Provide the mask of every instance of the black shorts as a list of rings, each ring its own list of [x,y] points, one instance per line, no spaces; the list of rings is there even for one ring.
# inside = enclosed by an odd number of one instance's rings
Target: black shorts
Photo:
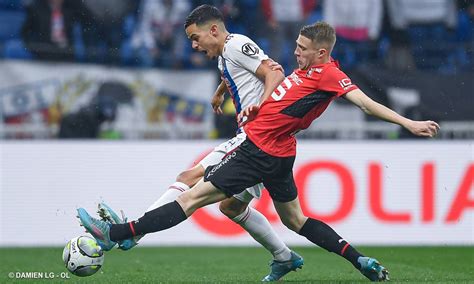
[[[268,154],[260,149],[247,138],[235,151],[227,154],[219,164],[207,167],[204,177],[204,181],[209,181],[217,188],[223,192],[229,197],[242,192],[246,189],[259,183],[263,183],[273,200],[280,202],[288,202],[294,200],[297,196],[297,191],[293,176],[292,170],[295,158],[294,156],[288,157],[275,157]]]

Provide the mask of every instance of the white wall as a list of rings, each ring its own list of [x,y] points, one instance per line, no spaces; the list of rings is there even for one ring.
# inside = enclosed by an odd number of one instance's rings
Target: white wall
[[[303,208],[310,215],[328,221],[344,238],[356,244],[474,244],[474,153],[472,141],[455,142],[337,142],[301,141],[298,147],[298,157],[294,168],[294,172]],[[75,209],[82,206],[94,213],[98,201],[105,201],[115,208],[122,209],[132,218],[139,218],[148,206],[160,196],[180,171],[188,167],[204,152],[217,145],[218,141],[126,142],[15,142],[0,142],[0,246],[61,245],[74,236],[83,233],[75,218]],[[239,245],[256,244],[248,236],[219,213],[213,204],[173,229],[147,236],[141,243],[151,245]],[[310,245],[306,239],[286,229],[278,220],[267,196],[253,204],[267,214],[278,233],[289,245]]]

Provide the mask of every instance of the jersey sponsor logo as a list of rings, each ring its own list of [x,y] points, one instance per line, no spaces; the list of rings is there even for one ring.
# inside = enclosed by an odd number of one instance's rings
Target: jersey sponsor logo
[[[251,43],[247,43],[242,46],[242,53],[247,54],[245,55],[251,56],[255,55],[259,53],[259,49],[255,44]]]
[[[353,85],[352,84],[352,83],[350,79],[348,78],[346,78],[341,80],[340,79],[339,83],[341,87],[345,90],[346,90]]]

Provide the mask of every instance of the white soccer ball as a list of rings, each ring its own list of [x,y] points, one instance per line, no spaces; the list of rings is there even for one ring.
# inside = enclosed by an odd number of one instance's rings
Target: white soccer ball
[[[76,275],[81,277],[93,275],[95,273],[100,269],[103,264],[104,260],[104,254],[102,248],[98,244],[95,239],[88,236],[80,236],[70,240],[66,245],[63,251],[63,260],[67,269],[72,273]]]

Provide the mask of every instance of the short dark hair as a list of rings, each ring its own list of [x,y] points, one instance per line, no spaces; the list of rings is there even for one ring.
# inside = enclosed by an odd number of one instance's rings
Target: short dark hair
[[[300,31],[300,35],[308,38],[314,43],[326,45],[330,52],[332,50],[335,44],[336,40],[336,35],[335,31],[333,27],[327,23],[322,21],[320,21],[310,25],[304,26]]]
[[[224,22],[224,18],[222,14],[219,10],[219,9],[215,7],[210,5],[205,4],[200,6],[199,6],[192,11],[187,17],[185,21],[184,26],[186,28],[191,25],[193,24],[200,25],[207,23],[208,21],[215,20],[222,22]]]

